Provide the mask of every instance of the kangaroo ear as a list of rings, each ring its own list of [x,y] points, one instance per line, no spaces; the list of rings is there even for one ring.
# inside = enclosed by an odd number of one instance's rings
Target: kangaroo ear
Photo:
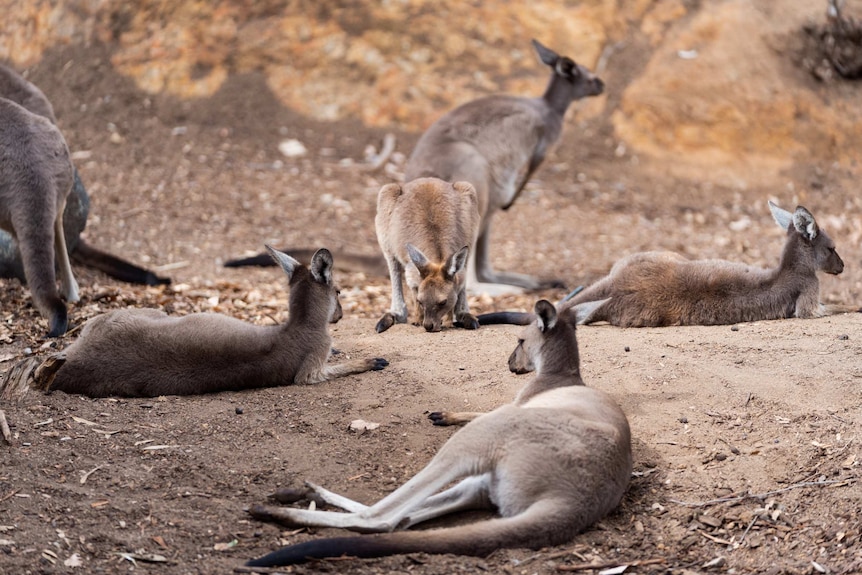
[[[567,78],[575,78],[581,73],[574,61],[567,57],[560,57],[558,60],[554,68],[557,75]]]
[[[557,311],[554,305],[546,300],[540,300],[535,304],[534,311],[537,317],[537,321],[539,329],[543,333],[551,329],[556,325],[557,319]]]
[[[331,252],[325,248],[321,248],[316,252],[312,258],[310,269],[313,277],[315,281],[328,285],[332,285],[332,280],[333,258]]]
[[[463,194],[474,195],[474,197],[477,193],[473,184],[467,181],[458,181],[453,183],[453,188],[457,191]]]
[[[425,269],[429,262],[427,258],[423,253],[423,252],[413,245],[407,242],[406,246],[408,255],[413,263],[421,273]]]
[[[469,253],[469,246],[464,246],[457,252],[448,258],[445,267],[447,276],[452,277],[465,269]]]
[[[786,231],[791,224],[793,215],[789,212],[779,207],[770,200],[769,199],[768,205],[774,219],[779,226]]]
[[[812,214],[805,208],[801,206],[798,206],[792,217],[794,227],[801,236],[809,241],[813,241],[817,236],[819,232],[819,228]]]
[[[533,39],[532,42],[533,46],[543,63],[549,66],[555,66],[559,57],[557,53],[541,44],[537,40]]]
[[[290,279],[297,266],[302,265],[297,260],[286,254],[270,246],[265,244],[265,248],[273,259],[283,270]]]

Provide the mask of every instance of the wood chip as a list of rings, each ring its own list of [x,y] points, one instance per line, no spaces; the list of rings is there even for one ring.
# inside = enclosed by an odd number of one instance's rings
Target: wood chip
[[[7,443],[12,444],[12,436],[11,431],[6,418],[4,410],[0,410],[0,432]]]

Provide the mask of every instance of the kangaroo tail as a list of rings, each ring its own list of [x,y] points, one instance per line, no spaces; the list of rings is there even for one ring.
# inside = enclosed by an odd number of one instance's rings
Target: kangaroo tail
[[[351,272],[361,272],[373,276],[388,277],[389,273],[387,264],[382,255],[367,255],[348,253],[343,253],[336,251],[333,254],[334,266],[341,270]],[[275,262],[268,253],[261,253],[250,257],[226,261],[224,267],[243,267],[250,266],[265,267],[274,266]],[[305,265],[310,263],[316,249],[302,248],[286,248],[281,250]]]
[[[158,276],[154,272],[140,267],[89,245],[81,238],[72,253],[72,259],[77,263],[103,272],[112,277],[129,283],[153,286],[171,284],[171,279]]]
[[[502,324],[521,325],[528,325],[537,318],[533,312],[522,312],[502,311],[500,312],[492,312],[478,315],[477,318],[480,326],[485,325],[498,325]]]
[[[248,562],[246,566],[263,567],[297,564],[311,560],[345,556],[361,558],[372,558],[407,553],[422,552],[432,554],[452,554],[476,556],[486,556],[497,549],[517,547],[537,548],[567,542],[588,525],[575,525],[579,518],[572,516],[556,502],[545,500],[536,503],[519,515],[506,518],[495,518],[471,524],[447,528],[417,531],[404,531],[391,533],[318,539],[284,547],[267,555]]]

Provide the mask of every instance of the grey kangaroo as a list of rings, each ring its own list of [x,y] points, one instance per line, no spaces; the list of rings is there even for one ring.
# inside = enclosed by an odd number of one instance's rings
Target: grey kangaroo
[[[601,94],[604,88],[603,82],[584,67],[533,40],[533,45],[542,62],[553,70],[544,95],[536,98],[494,95],[473,100],[445,114],[421,136],[406,165],[404,181],[433,176],[449,182],[468,181],[477,189],[480,220],[479,232],[468,263],[468,288],[493,293],[508,291],[502,284],[528,289],[562,286],[563,282],[557,279],[541,280],[519,273],[493,271],[490,261],[490,234],[492,217],[498,211],[510,208],[560,136],[565,114],[572,101]],[[258,256],[227,262],[229,267],[265,264],[267,259]],[[377,263],[371,270],[380,270],[384,267]]]
[[[67,145],[60,131],[46,114],[52,115],[50,104],[32,84],[32,90],[11,94],[41,112],[34,113],[15,101],[0,96],[0,218],[0,228],[9,232],[19,245],[24,274],[35,304],[40,313],[49,323],[47,336],[56,337],[65,333],[68,326],[67,309],[56,286],[55,257],[58,265],[63,297],[70,302],[78,302],[78,286],[73,275],[66,246],[63,224],[63,214],[67,198],[72,188],[74,177],[74,170]]]
[[[485,414],[475,414],[443,446],[427,466],[406,483],[375,504],[368,507],[312,484],[307,484],[324,502],[344,509],[347,513],[256,505],[250,509],[251,516],[292,526],[335,527],[376,534],[320,539],[292,545],[247,563],[251,566],[277,566],[342,555],[365,558],[416,552],[485,556],[499,548],[518,547],[538,548],[570,542],[574,536],[608,514],[619,504],[629,482],[632,466],[630,431],[626,417],[618,405],[605,393],[584,386],[580,371],[574,312],[558,314],[554,306],[543,299],[534,306],[538,321],[527,327],[509,361],[512,371],[538,371],[512,403]],[[467,509],[495,509],[501,516],[464,525],[417,531],[401,531],[419,523]]]
[[[475,188],[468,182],[449,183],[435,178],[421,178],[402,185],[389,183],[379,190],[375,225],[379,243],[389,267],[392,293],[390,310],[378,321],[376,329],[379,334],[397,323],[405,323],[409,317],[403,293],[404,280],[412,291],[423,327],[428,331],[440,331],[444,317],[450,314],[454,325],[470,329],[479,328],[476,318],[469,313],[465,285],[465,270],[470,246],[477,235],[479,218]]]
[[[562,304],[561,308],[581,308],[582,323],[605,321],[621,327],[646,327],[680,325],[716,325],[785,318],[812,318],[841,313],[861,311],[858,305],[821,305],[818,272],[840,274],[845,266],[832,240],[818,225],[810,212],[800,205],[792,214],[769,201],[768,205],[777,224],[788,232],[778,267],[766,269],[720,260],[689,260],[674,252],[646,252],[633,254],[615,263],[609,274]],[[513,312],[496,312],[479,316],[480,324],[505,323],[526,324],[533,320],[533,314]]]
[[[63,217],[63,228],[67,250],[74,263],[94,268],[123,281],[148,285],[170,284],[170,279],[160,277],[148,270],[139,267],[89,245],[80,236],[85,227],[89,211],[89,197],[78,174],[75,169],[72,189],[67,197]],[[37,87],[10,68],[0,64],[0,97],[13,101],[35,114],[46,118],[56,125],[56,120],[52,106],[47,98]],[[25,270],[18,244],[13,236],[0,229],[0,277],[9,278],[17,278],[23,282],[27,281]]]
[[[258,326],[221,314],[201,313],[173,318],[155,309],[121,309],[90,319],[75,342],[52,359],[60,359],[38,385],[47,391],[57,390],[97,397],[110,396],[147,397],[163,395],[183,395],[320,382],[342,376],[383,369],[389,363],[381,358],[358,359],[336,364],[326,363],[332,345],[327,323],[337,322],[342,316],[337,289],[332,280],[332,255],[325,249],[317,250],[309,270],[288,255],[266,246],[290,280],[288,321],[283,325]]]

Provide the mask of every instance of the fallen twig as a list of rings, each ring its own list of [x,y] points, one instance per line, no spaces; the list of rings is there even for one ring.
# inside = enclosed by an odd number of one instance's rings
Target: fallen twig
[[[11,491],[5,495],[1,497],[0,498],[0,503],[1,503],[15,496],[18,492],[17,488],[16,490]]]
[[[81,485],[85,484],[89,477],[98,470],[104,467],[100,465],[87,472],[82,473],[82,478],[81,476],[80,483]]]
[[[774,495],[790,491],[794,489],[805,487],[817,487],[849,482],[855,480],[855,477],[842,479],[819,481],[802,482],[794,484],[784,488],[759,494],[744,494],[739,496],[719,498],[702,502],[686,502],[673,499],[669,499],[670,502],[688,507],[705,507],[725,503],[742,501],[748,499],[755,499],[762,500]]]
[[[599,563],[584,563],[569,565],[558,565],[555,569],[558,571],[572,572],[589,570],[606,569],[623,566],[634,567],[650,565],[662,564],[666,562],[666,558],[651,558],[653,559],[635,560],[628,562],[622,561]]]
[[[12,443],[12,436],[11,431],[6,418],[4,410],[0,410],[0,430],[5,441],[10,444]]]

